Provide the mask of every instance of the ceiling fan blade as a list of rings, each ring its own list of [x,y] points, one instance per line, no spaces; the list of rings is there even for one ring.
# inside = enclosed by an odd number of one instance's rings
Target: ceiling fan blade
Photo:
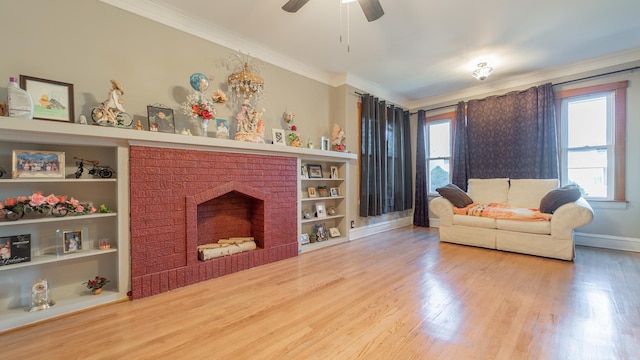
[[[290,0],[281,8],[285,11],[294,13],[296,12],[310,0]]]
[[[366,17],[369,22],[375,21],[384,15],[384,11],[379,1],[380,0],[358,0],[359,3]]]

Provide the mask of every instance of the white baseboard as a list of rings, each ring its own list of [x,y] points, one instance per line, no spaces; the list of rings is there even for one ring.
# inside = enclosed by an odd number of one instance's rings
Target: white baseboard
[[[365,226],[357,228],[351,229],[350,230],[349,236],[351,240],[357,239],[365,237],[382,232],[402,227],[411,225],[413,222],[413,216],[409,217],[406,217]]]
[[[574,235],[574,241],[576,245],[610,249],[615,250],[629,251],[636,252],[640,252],[640,239],[636,238],[614,236],[597,234],[581,233],[576,232]],[[439,219],[435,218],[429,218],[430,227],[439,227]]]
[[[597,234],[575,233],[574,234],[574,240],[577,246],[578,245],[610,249],[627,251],[640,252],[640,239],[636,238],[622,237]]]

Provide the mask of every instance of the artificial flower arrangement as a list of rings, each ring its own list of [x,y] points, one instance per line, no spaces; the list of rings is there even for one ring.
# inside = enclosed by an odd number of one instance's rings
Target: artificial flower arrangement
[[[283,118],[286,123],[290,132],[288,136],[288,142],[290,146],[297,147],[302,147],[302,141],[299,136],[296,132],[297,128],[294,124],[293,126],[293,121],[295,117],[295,113],[291,112],[286,112],[283,114]]]
[[[66,216],[67,214],[80,215],[92,214],[96,212],[96,208],[87,204],[80,203],[80,201],[72,197],[67,200],[67,196],[61,195],[57,196],[53,194],[44,197],[41,192],[35,192],[30,196],[20,196],[13,198],[7,198],[0,206],[0,210],[8,220],[17,220],[25,215],[29,215],[39,217],[43,217],[50,213],[54,216]]]
[[[217,112],[214,107],[215,103],[223,104],[227,102],[227,97],[221,90],[217,90],[211,98],[212,99],[207,98],[202,92],[198,92],[188,95],[186,102],[182,104],[182,109],[184,113],[193,119],[209,120],[215,116]]]
[[[96,292],[96,290],[100,290],[104,286],[110,281],[104,277],[98,276],[94,276],[96,277],[92,280],[87,280],[89,281],[82,283],[87,285],[85,286],[93,292]]]

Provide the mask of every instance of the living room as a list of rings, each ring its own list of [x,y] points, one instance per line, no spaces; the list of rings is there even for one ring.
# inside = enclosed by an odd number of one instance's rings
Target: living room
[[[146,126],[147,105],[162,104],[175,109],[176,121],[184,125],[186,117],[177,110],[190,90],[189,78],[193,73],[202,72],[212,78],[209,93],[225,86],[228,74],[227,59],[237,54],[236,48],[217,44],[206,38],[185,32],[104,2],[63,0],[56,2],[14,2],[2,5],[1,26],[5,31],[4,44],[6,51],[0,71],[0,79],[25,75],[74,84],[76,117],[86,115],[106,97],[112,78],[122,83],[125,109]],[[269,62],[268,58],[262,58],[265,84],[264,117],[269,141],[272,128],[285,128],[280,115],[288,110],[296,113],[296,124],[305,141],[312,140],[319,148],[322,135],[329,138],[335,122],[345,130],[347,150],[356,153],[359,135],[357,117],[358,93],[369,92],[392,101],[397,100],[393,95],[354,85],[346,81],[337,86]],[[640,66],[640,56],[637,50],[566,67],[538,72],[496,85],[467,89],[455,93],[401,103],[412,112],[453,104],[461,100],[475,99],[527,88],[527,84],[556,83],[597,76],[588,80],[556,86],[557,91],[628,80],[626,123],[627,135],[640,133],[640,105],[635,101],[640,95],[640,76],[637,71],[621,72],[605,76],[598,75]],[[640,191],[632,185],[640,181],[640,145],[628,135],[626,145],[626,198],[624,202],[595,202],[591,204],[595,214],[592,223],[576,230],[575,240],[581,249],[577,256],[597,262],[602,261],[594,253],[601,248],[632,253],[640,251],[640,229],[636,224],[640,211],[636,205],[640,198]],[[382,247],[381,234],[392,229],[405,229],[396,234],[435,242],[428,251],[450,253],[455,246],[438,247],[436,234],[433,229],[417,236],[405,228],[412,223],[413,210],[367,218],[358,217],[358,202],[352,199],[347,211],[354,224],[349,249],[371,251],[354,243],[373,240],[371,247]],[[521,258],[511,254],[507,263],[496,254],[464,248],[471,253],[453,256],[464,259],[482,257],[498,261],[502,270],[508,272],[509,266],[519,266],[518,258],[528,267],[535,267],[534,259],[547,266],[564,270],[573,264],[555,260]],[[348,185],[352,194],[357,194],[358,161],[349,161],[348,166],[352,175]],[[39,336],[41,324],[22,332],[22,346],[28,346],[30,338]],[[637,303],[638,289],[630,281],[625,308]],[[237,109],[218,105],[218,118],[234,119]],[[626,254],[622,261],[633,272],[638,273],[638,257]],[[327,277],[325,285],[341,284],[342,275],[336,273]],[[95,312],[105,311],[104,317],[117,317],[117,313],[102,307]],[[438,264],[442,272],[452,271],[453,264]],[[255,279],[261,275],[259,266],[249,272]],[[312,271],[320,271],[315,260],[301,260],[312,264]],[[477,264],[479,271],[491,271],[488,264]],[[109,327],[103,324],[96,333],[110,333]],[[637,319],[630,329],[632,335],[638,335]],[[411,128],[415,129],[418,117],[414,113],[411,117]],[[327,249],[327,258],[344,256]],[[297,257],[303,259],[322,255],[310,253]],[[429,112],[433,115],[452,110],[448,108]],[[180,290],[198,298],[196,290]],[[274,272],[285,265],[276,264],[268,270]],[[0,91],[0,99],[7,98],[4,86]],[[188,304],[199,301],[185,297],[183,301]],[[239,286],[225,280],[224,285],[230,287]],[[638,317],[637,311],[626,315],[630,318]],[[425,279],[421,284],[437,288]],[[171,341],[160,337],[150,341]],[[617,257],[606,258],[613,262],[620,261]],[[410,142],[417,143],[414,131]],[[208,329],[209,335],[214,336],[216,330]],[[203,352],[193,357],[207,357]],[[171,296],[173,292],[157,296]],[[269,293],[261,293],[269,300]],[[110,357],[105,353],[96,357]],[[488,278],[495,279],[493,272]],[[626,351],[634,348],[629,344]]]

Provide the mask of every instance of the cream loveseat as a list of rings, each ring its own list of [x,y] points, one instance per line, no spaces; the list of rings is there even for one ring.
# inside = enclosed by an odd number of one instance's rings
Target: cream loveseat
[[[439,217],[439,236],[441,241],[488,248],[573,261],[574,251],[573,229],[589,223],[593,217],[593,211],[589,204],[578,194],[576,199],[556,208],[549,221],[525,221],[454,214],[453,203],[441,196],[430,201],[430,209]],[[467,194],[474,203],[482,204],[501,203],[513,208],[540,208],[541,201],[544,197],[547,205],[550,198],[563,189],[558,189],[558,179],[519,179],[498,178],[494,179],[469,179]]]

